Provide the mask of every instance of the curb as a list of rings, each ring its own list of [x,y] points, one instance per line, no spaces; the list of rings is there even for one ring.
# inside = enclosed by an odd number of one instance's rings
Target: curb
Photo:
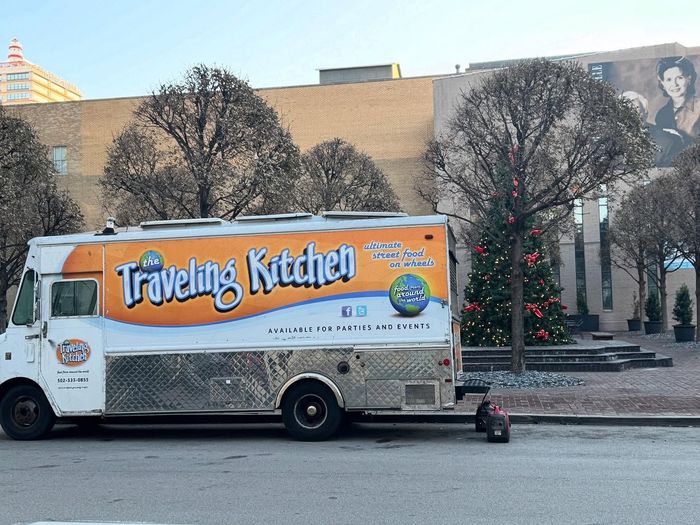
[[[562,414],[516,414],[508,413],[512,424],[549,424],[572,425],[621,426],[647,426],[670,427],[700,427],[700,416],[650,415],[584,415]],[[398,415],[365,415],[354,418],[355,422],[428,423],[464,423],[469,424],[474,422],[474,414],[451,414],[439,413],[420,415],[416,414]]]
[[[622,426],[694,427],[700,427],[700,416],[662,415],[596,415],[509,413],[511,424],[549,424],[572,425]],[[281,416],[273,414],[264,415],[204,416],[173,416],[110,417],[95,422],[107,425],[114,424],[140,425],[179,424],[187,425],[198,424],[250,424],[281,423]],[[399,414],[353,414],[351,418],[353,422],[364,423],[417,423],[474,424],[474,413],[438,413],[420,414],[413,413]],[[74,423],[76,419],[66,418],[58,423]]]
[[[510,414],[511,421],[515,423],[532,424],[549,423],[567,425],[627,426],[648,426],[671,427],[700,427],[700,416],[662,415],[590,415],[544,414]]]

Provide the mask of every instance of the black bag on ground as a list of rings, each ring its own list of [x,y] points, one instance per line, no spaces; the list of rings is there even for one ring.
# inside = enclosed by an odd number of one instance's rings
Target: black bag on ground
[[[487,427],[486,425],[489,414],[493,413],[495,405],[489,400],[484,400],[481,404],[477,409],[475,416],[475,428],[476,432],[486,432]]]

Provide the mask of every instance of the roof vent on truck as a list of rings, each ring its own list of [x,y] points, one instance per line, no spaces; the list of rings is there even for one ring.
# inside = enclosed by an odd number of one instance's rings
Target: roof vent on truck
[[[142,222],[138,225],[144,230],[157,229],[180,228],[219,226],[228,224],[228,222],[220,218],[198,218],[196,219],[186,219],[168,220],[146,221]]]
[[[404,217],[408,216],[408,214],[401,212],[381,212],[359,211],[322,211],[322,217],[329,219],[366,219],[381,218]]]
[[[289,220],[293,220],[308,219],[313,217],[312,213],[290,213],[282,214],[262,215],[240,216],[236,217],[235,222],[265,222]]]

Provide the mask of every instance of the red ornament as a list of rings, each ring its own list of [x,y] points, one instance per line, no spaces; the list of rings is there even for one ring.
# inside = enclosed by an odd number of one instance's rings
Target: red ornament
[[[561,306],[562,311],[563,310],[567,310],[568,308],[568,306],[563,304]]]
[[[490,274],[484,274],[483,279],[486,281],[490,281],[492,277],[491,276]]]
[[[540,278],[542,279],[539,279],[539,284],[540,286],[544,286],[545,282],[544,279]]]
[[[515,217],[511,215],[509,215],[508,220],[508,224],[513,224],[515,221]]]
[[[477,303],[473,303],[465,307],[465,311],[468,312],[477,311],[481,311],[481,309]]]
[[[527,311],[531,311],[536,317],[540,318],[544,317],[543,316],[537,304],[532,303],[528,303],[524,306]]]
[[[525,260],[526,261],[528,266],[531,267],[535,265],[540,255],[537,250],[531,254],[527,254],[524,256]]]
[[[485,250],[484,248],[480,246],[476,246],[475,249],[475,250],[478,254],[483,255],[485,254]]]
[[[518,196],[518,192],[514,190],[511,193],[511,194],[513,198],[517,198]]]
[[[513,183],[514,187],[518,188],[519,182],[516,178],[513,178]]]
[[[543,341],[547,341],[549,337],[549,333],[543,329],[540,329],[536,334],[536,338],[542,339]]]
[[[540,229],[534,229],[529,232],[531,236],[538,236],[542,233]]]
[[[543,307],[546,308],[547,308],[553,304],[560,302],[560,299],[556,297],[553,297],[548,299],[543,303]]]

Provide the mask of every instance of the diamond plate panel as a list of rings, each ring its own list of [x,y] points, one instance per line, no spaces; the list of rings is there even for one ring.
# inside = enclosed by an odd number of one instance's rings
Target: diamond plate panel
[[[455,387],[453,382],[447,383],[443,381],[440,385],[440,390],[441,402],[443,406],[447,404],[454,404],[456,401]]]
[[[203,411],[254,410],[273,410],[280,389],[288,379],[302,373],[315,372],[330,378],[340,389],[347,408],[386,407],[397,407],[401,405],[402,387],[399,382],[419,379],[440,380],[451,376],[450,367],[438,366],[437,362],[449,355],[449,350],[398,351],[368,350],[355,351],[351,348],[272,350],[145,355],[109,355],[106,361],[106,414]],[[342,360],[350,364],[350,372],[341,375],[336,368]],[[441,393],[445,401],[445,391],[441,384]]]
[[[106,372],[106,413],[127,413],[273,409],[278,392],[289,378],[304,372],[318,372],[332,379],[339,387],[348,407],[363,407],[366,402],[363,373],[359,365],[351,362],[352,349],[332,350],[315,350],[235,352],[108,356]],[[337,372],[337,365],[341,360],[351,363],[350,373],[342,375]]]
[[[366,384],[367,394],[367,406],[370,408],[393,408],[400,409],[402,402],[402,394],[403,382],[398,380],[368,380]]]
[[[366,379],[431,379],[451,377],[451,368],[437,364],[449,356],[449,350],[440,351],[428,350],[426,351],[370,351],[363,354],[363,358],[367,363]]]

